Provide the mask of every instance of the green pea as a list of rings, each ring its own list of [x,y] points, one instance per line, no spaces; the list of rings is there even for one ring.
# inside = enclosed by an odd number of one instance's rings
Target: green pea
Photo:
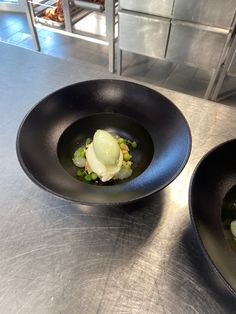
[[[131,144],[132,147],[135,148],[137,147],[137,144],[134,140]]]
[[[129,161],[131,159],[131,155],[129,153],[125,153],[123,157],[123,158],[125,161]]]
[[[87,181],[91,181],[92,179],[90,174],[86,174],[88,175],[85,175],[84,179]]]
[[[117,144],[121,144],[125,142],[125,140],[124,139],[120,137],[117,142],[119,143]]]
[[[92,180],[96,180],[97,178],[97,177],[96,173],[92,172],[91,174],[91,178]]]

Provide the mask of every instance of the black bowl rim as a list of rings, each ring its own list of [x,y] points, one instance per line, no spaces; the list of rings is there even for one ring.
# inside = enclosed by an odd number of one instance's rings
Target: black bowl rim
[[[192,145],[192,136],[191,132],[190,127],[187,120],[181,110],[168,98],[155,89],[142,84],[127,80],[115,79],[90,79],[92,80],[81,81],[73,83],[57,89],[48,94],[35,103],[35,105],[28,110],[20,124],[17,132],[16,141],[16,151],[19,162],[22,168],[28,177],[37,185],[44,190],[52,194],[61,199],[77,203],[82,205],[95,206],[113,206],[127,204],[142,199],[162,190],[177,178],[182,171],[186,165],[189,159],[191,153]],[[90,82],[118,82],[131,84],[131,85],[143,88],[144,90],[153,92],[157,94],[164,100],[168,102],[179,114],[183,120],[185,124],[188,134],[188,138],[189,142],[188,144],[188,148],[186,152],[185,158],[182,162],[182,164],[173,176],[161,186],[159,188],[153,189],[149,192],[128,200],[115,202],[105,202],[101,203],[99,202],[79,201],[69,197],[60,194],[51,189],[46,187],[33,176],[28,170],[21,156],[19,145],[19,141],[20,137],[21,129],[28,117],[35,108],[43,101],[52,95],[58,92],[65,90],[69,87],[75,86],[79,84],[86,84]]]
[[[190,217],[191,223],[195,232],[198,241],[205,257],[217,275],[222,281],[231,293],[232,295],[236,297],[236,289],[231,286],[217,267],[214,261],[208,252],[208,251],[204,244],[196,223],[195,220],[193,212],[192,203],[192,189],[195,178],[196,175],[203,161],[204,161],[213,153],[222,147],[236,141],[236,138],[232,138],[217,145],[212,148],[205,154],[204,154],[198,162],[192,174],[190,181],[188,193],[188,198]]]

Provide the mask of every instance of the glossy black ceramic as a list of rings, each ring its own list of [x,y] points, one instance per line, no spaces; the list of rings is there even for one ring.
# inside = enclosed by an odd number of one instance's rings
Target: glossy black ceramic
[[[26,173],[36,184],[60,197],[85,204],[114,204],[130,202],[147,196],[165,187],[179,174],[187,162],[191,148],[191,137],[188,125],[183,115],[172,102],[152,89],[131,82],[116,80],[93,80],[75,84],[56,91],[39,102],[26,116],[19,129],[17,139],[17,154],[21,165]],[[132,152],[134,159],[133,175],[128,179],[118,183],[94,185],[83,182],[75,177],[75,170],[71,159],[76,148],[95,132],[99,128],[105,129],[119,135],[137,141],[139,147]]]
[[[189,200],[191,216],[193,224],[196,230],[201,244],[204,251],[214,267],[226,283],[232,292],[236,294],[236,254],[225,235],[225,220],[229,214],[225,209],[226,207],[227,195],[236,184],[236,138],[221,144],[210,151],[198,164],[193,174],[189,191]]]

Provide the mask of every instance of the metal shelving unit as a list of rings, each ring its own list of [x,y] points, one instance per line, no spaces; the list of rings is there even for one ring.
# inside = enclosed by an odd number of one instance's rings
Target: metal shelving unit
[[[215,101],[219,99],[223,99],[227,97],[236,93],[236,14],[233,22],[228,36],[228,40],[223,53],[220,61],[216,69],[212,79],[209,85],[207,97]],[[223,85],[226,79],[227,78],[233,78],[234,81],[233,88],[226,92],[221,93]]]
[[[119,37],[117,55],[117,64],[118,72],[121,76],[122,70],[122,53],[126,51],[135,53],[149,57],[177,62],[211,71],[212,73],[204,98],[215,100],[218,96],[221,87],[226,74],[232,76],[232,71],[228,70],[235,54],[235,37],[236,1],[234,0],[150,0],[148,3],[142,0],[120,0],[118,13],[119,17]]]
[[[115,49],[117,16],[118,0],[106,0],[104,4],[94,3],[83,0],[61,0],[61,3],[57,0],[24,0],[26,7],[26,13],[35,47],[35,49],[40,51],[40,45],[36,29],[41,28],[62,34],[108,46],[109,71],[114,73],[115,67]],[[89,29],[84,26],[87,19],[96,20],[96,24],[101,26],[96,29],[91,28],[91,23]]]

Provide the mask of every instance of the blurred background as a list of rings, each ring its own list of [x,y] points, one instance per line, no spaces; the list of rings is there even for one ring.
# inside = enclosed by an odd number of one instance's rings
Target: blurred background
[[[150,83],[187,94],[220,102],[229,105],[236,105],[236,30],[236,0],[152,0],[148,1],[136,0],[88,0],[0,0],[0,41],[30,49],[74,62],[78,60],[92,63],[128,78]]]

